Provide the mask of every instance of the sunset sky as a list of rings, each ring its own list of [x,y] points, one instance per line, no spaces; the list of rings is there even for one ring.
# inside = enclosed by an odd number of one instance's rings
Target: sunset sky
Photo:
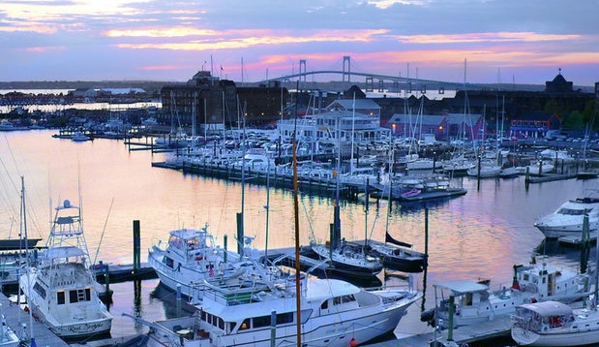
[[[454,82],[485,83],[518,83],[543,84],[557,75],[560,69],[565,78],[579,86],[590,86],[599,80],[599,0],[326,0],[278,1],[260,0],[244,1],[222,0],[215,1],[185,0],[0,0],[0,81],[57,80],[147,80],[186,81],[203,68],[222,78],[252,82],[297,73],[300,59],[306,60],[306,71],[343,70],[343,56],[351,56],[351,71]],[[313,77],[319,80],[341,80],[341,75]]]

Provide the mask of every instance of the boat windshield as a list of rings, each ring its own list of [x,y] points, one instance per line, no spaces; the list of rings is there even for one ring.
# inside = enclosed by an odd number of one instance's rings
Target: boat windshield
[[[564,208],[560,208],[557,213],[559,214],[568,215],[583,215],[588,213],[591,212],[591,209],[578,209]]]

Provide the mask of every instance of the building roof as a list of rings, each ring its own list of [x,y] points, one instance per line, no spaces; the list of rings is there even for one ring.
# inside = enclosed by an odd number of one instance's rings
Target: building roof
[[[370,99],[340,99],[332,102],[326,109],[329,109],[337,105],[346,110],[354,110],[354,106],[356,110],[380,110],[381,108],[376,102]]]

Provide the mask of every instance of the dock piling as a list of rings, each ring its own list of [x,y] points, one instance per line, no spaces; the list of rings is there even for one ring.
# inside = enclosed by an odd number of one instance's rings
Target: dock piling
[[[140,221],[138,220],[134,220],[133,223],[133,273],[137,273],[137,272],[140,268]]]
[[[181,315],[181,304],[182,298],[181,285],[182,284],[178,283],[176,289],[176,309],[177,317],[178,319]]]

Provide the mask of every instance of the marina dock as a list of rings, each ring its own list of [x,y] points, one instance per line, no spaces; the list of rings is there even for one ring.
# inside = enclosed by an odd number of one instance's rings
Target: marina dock
[[[33,324],[31,328],[29,325],[29,315],[17,305],[12,303],[4,294],[0,293],[0,303],[2,304],[3,314],[5,315],[8,326],[12,329],[19,338],[24,339],[24,333],[29,338],[32,330],[37,345],[40,346],[65,347],[70,347],[67,343],[53,333],[44,325],[36,320],[32,320]]]
[[[453,330],[451,339],[448,338],[449,334],[448,330],[439,331],[435,334],[434,332],[403,337],[386,341],[366,345],[372,347],[418,347],[429,346],[434,347],[434,342],[436,339],[438,347],[458,346],[495,339],[504,339],[509,340],[511,328],[511,318],[508,316],[502,316],[483,323],[467,326],[461,326]]]

